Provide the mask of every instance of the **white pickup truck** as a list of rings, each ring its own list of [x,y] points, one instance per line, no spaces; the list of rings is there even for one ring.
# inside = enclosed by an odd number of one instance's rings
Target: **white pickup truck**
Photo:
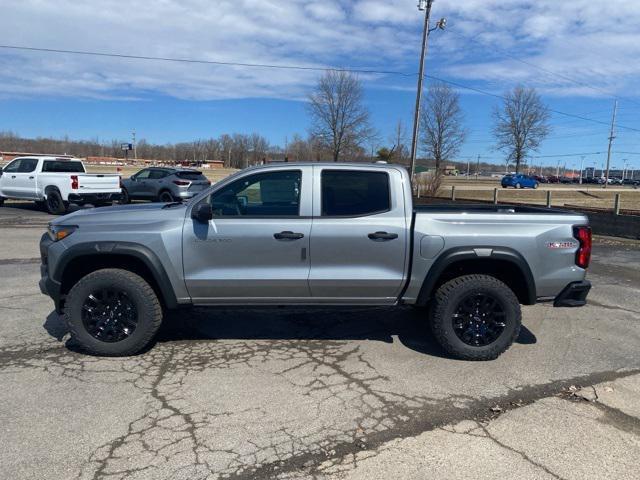
[[[119,174],[87,174],[82,162],[75,159],[60,158],[43,156],[18,157],[0,170],[0,207],[6,199],[32,200],[45,207],[50,214],[65,214],[70,203],[81,205],[87,203],[97,206],[108,204],[121,198],[121,183]]]

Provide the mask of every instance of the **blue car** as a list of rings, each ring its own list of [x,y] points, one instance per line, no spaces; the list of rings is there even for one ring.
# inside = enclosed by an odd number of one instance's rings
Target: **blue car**
[[[537,189],[540,183],[533,177],[522,174],[517,174],[513,175],[509,174],[504,176],[501,181],[502,188],[512,187],[517,188],[530,188]]]

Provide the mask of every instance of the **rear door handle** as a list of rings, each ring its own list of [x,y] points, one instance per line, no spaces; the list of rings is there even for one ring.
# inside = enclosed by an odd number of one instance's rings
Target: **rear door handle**
[[[284,232],[276,233],[274,234],[274,238],[278,240],[295,240],[302,239],[305,235],[301,233],[296,233],[289,231],[282,231]]]
[[[34,176],[30,176],[29,179],[34,179],[35,177]]]
[[[398,238],[398,234],[393,233],[381,232],[374,232],[376,233],[372,233],[368,234],[368,238],[375,241],[387,241],[391,240],[396,239]]]

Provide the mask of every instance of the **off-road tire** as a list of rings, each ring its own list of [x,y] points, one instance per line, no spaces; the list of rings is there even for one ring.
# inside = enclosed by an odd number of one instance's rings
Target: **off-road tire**
[[[63,201],[61,194],[58,190],[52,190],[47,193],[45,201],[45,205],[47,212],[53,215],[61,215],[65,214],[68,208],[68,203]]]
[[[120,269],[101,269],[86,275],[73,286],[66,299],[64,310],[64,319],[73,340],[89,353],[101,356],[129,356],[137,354],[143,350],[151,343],[162,323],[163,313],[161,305],[155,292],[148,282],[138,275],[129,271]],[[98,288],[116,288],[125,292],[135,305],[137,312],[137,324],[135,330],[126,338],[117,342],[110,343],[99,340],[90,334],[84,325],[82,318],[82,308],[87,297]]]
[[[438,289],[432,302],[430,323],[432,332],[438,342],[446,352],[457,359],[477,361],[493,360],[502,354],[511,346],[518,336],[521,328],[521,310],[519,302],[513,291],[505,284],[494,277],[487,275],[474,274],[457,277],[444,284]],[[472,346],[465,343],[454,332],[452,317],[460,302],[470,294],[480,293],[492,296],[500,301],[504,309],[506,326],[498,338],[494,341],[484,346]]]

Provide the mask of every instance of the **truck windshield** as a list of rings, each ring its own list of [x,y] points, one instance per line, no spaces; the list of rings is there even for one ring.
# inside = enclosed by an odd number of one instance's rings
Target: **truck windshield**
[[[56,173],[85,173],[85,171],[82,163],[77,161],[53,160],[45,160],[42,169],[43,172]]]

